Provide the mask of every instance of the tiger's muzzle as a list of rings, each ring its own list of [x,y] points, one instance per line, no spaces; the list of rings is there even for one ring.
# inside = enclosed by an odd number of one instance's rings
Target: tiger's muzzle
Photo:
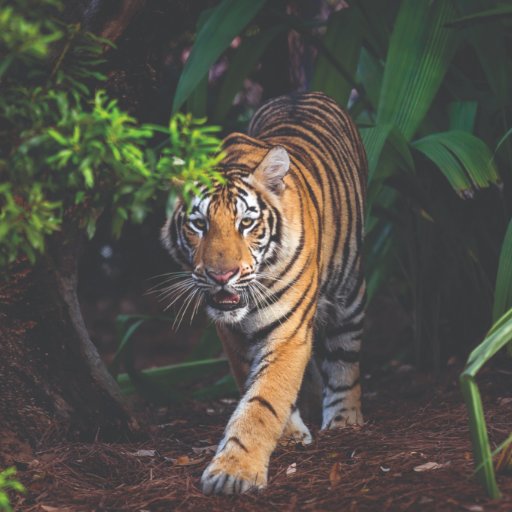
[[[222,311],[231,311],[247,306],[247,299],[237,290],[222,288],[221,290],[215,293],[208,293],[206,300],[209,306]]]
[[[244,294],[234,286],[240,276],[240,268],[234,268],[230,270],[205,268],[205,272],[209,282],[213,285],[207,294],[206,301],[209,306],[220,311],[232,311],[247,306],[247,301]]]

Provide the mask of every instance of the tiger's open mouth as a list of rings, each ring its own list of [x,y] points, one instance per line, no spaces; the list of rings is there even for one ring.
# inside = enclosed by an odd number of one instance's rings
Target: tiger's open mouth
[[[222,290],[212,295],[208,295],[207,299],[208,305],[216,309],[224,311],[229,311],[237,309],[245,306],[246,302],[244,298],[238,293],[225,290]]]

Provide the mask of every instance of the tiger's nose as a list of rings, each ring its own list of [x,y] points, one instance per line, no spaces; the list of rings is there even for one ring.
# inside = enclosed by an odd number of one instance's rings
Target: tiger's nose
[[[227,271],[224,270],[216,271],[209,269],[207,271],[208,276],[212,279],[217,283],[222,285],[227,283],[231,277],[238,273],[239,269],[235,268]]]

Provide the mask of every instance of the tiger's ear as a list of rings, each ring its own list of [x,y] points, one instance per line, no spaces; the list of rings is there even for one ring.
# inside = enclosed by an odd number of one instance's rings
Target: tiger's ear
[[[272,192],[278,195],[282,193],[284,189],[284,184],[283,179],[289,170],[290,160],[288,153],[281,145],[271,148],[254,172],[254,178],[268,188]]]

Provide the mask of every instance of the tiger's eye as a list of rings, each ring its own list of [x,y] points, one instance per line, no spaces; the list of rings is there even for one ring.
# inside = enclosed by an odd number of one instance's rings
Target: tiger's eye
[[[191,221],[194,226],[195,227],[200,230],[205,230],[206,228],[206,222],[205,220],[201,218],[198,218]]]
[[[240,223],[241,227],[244,228],[249,228],[254,223],[254,219],[250,218],[243,218]]]

